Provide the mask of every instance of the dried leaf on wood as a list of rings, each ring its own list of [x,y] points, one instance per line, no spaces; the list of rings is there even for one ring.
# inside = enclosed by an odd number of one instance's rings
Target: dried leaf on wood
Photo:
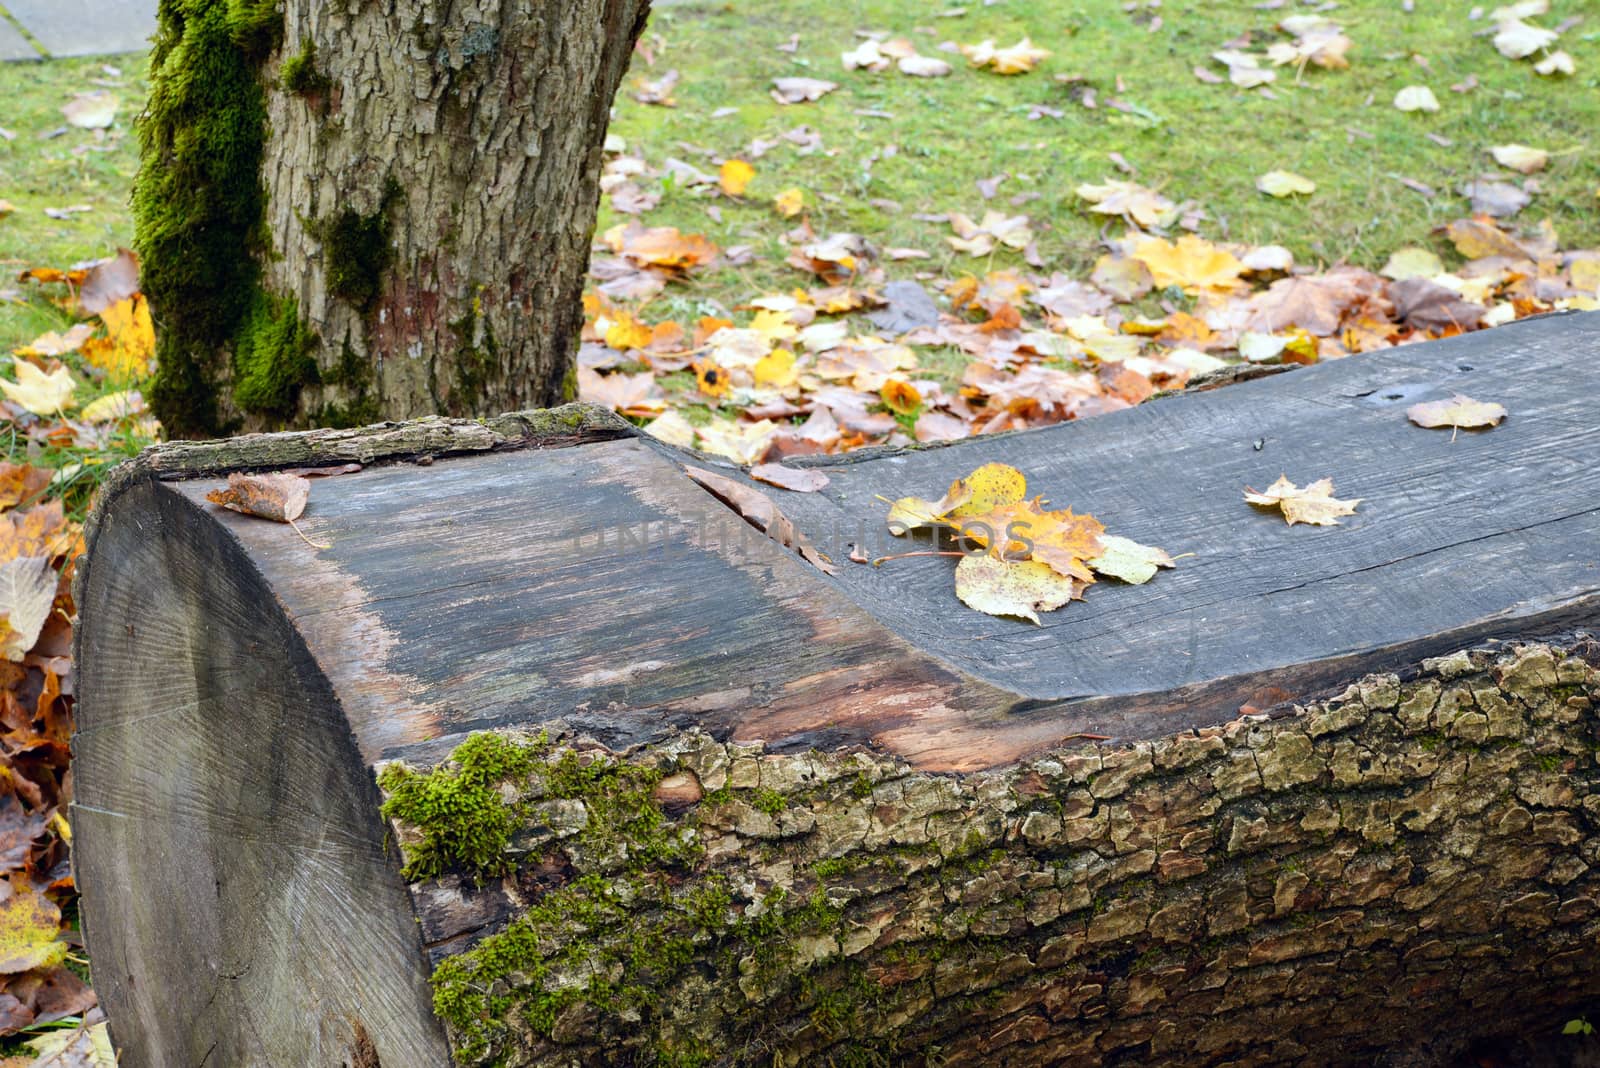
[[[1450,399],[1420,403],[1407,409],[1407,416],[1416,425],[1426,428],[1445,428],[1475,429],[1496,426],[1508,416],[1507,408],[1497,403],[1476,401],[1459,393]]]
[[[1332,497],[1333,483],[1331,479],[1325,478],[1300,488],[1285,476],[1281,476],[1265,493],[1246,488],[1245,498],[1249,503],[1266,508],[1279,507],[1288,524],[1339,525],[1337,517],[1354,514],[1360,499],[1339,500]]]
[[[1102,546],[1100,555],[1088,560],[1088,565],[1098,574],[1115,578],[1131,584],[1144,584],[1155,576],[1159,568],[1171,568],[1177,565],[1169,554],[1158,548],[1141,544],[1126,538],[1112,535],[1101,535],[1100,540]]]
[[[1015,616],[1040,624],[1038,611],[1052,611],[1081,596],[1085,584],[1060,574],[1045,564],[1032,561],[1006,561],[987,555],[964,557],[956,567],[956,592],[961,601],[976,610],[997,616]]]
[[[306,506],[311,488],[308,479],[287,473],[243,474],[235,472],[229,475],[228,488],[210,491],[205,498],[210,502],[238,512],[279,522],[291,523],[302,515]]]
[[[694,480],[774,541],[794,551],[826,574],[834,575],[838,570],[828,558],[809,543],[793,524],[764,493],[727,477],[699,468],[685,466],[684,471]]]
[[[795,492],[811,493],[820,491],[828,485],[830,480],[826,474],[814,468],[798,468],[769,463],[752,466],[750,473],[752,478]]]

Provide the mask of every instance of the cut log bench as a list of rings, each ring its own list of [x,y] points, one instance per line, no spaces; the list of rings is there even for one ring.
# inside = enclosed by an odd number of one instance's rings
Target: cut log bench
[[[114,475],[94,516],[78,579],[80,669],[74,847],[95,982],[127,1065],[983,1065],[1443,1063],[1481,1036],[1557,1029],[1600,996],[1600,639],[1600,316],[1572,314],[1168,398],[1098,419],[944,447],[826,458],[831,485],[814,495],[761,487],[839,568],[832,578],[753,530],[683,472],[706,466],[591,408],[159,446]],[[970,612],[956,600],[948,558],[851,563],[851,542],[889,552],[881,496],[930,495],[989,460],[1017,465],[1037,491],[1182,558],[1147,586],[1104,582],[1039,625]],[[304,533],[204,503],[226,472],[354,463],[364,470],[315,482]],[[1241,501],[1283,473],[1364,501],[1339,528],[1291,527]],[[1510,420],[1488,433],[1424,431],[1407,423],[1407,406],[1459,392],[1507,405]]]

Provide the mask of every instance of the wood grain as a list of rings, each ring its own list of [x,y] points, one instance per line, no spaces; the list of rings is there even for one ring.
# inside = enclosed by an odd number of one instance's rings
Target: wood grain
[[[430,1005],[417,928],[394,860],[386,853],[375,784],[351,741],[339,702],[254,568],[203,512],[153,481],[126,490],[120,511],[102,520],[79,592],[93,608],[79,635],[80,680],[72,816],[77,881],[92,890],[82,902],[85,927],[94,945],[95,984],[131,1068],[205,1065],[358,1064],[362,1032],[375,1044],[383,1065],[435,1068],[449,1059]]]
[[[780,746],[877,744],[925,769],[966,770],[1001,765],[1083,733],[1136,739],[1229,719],[1264,690],[1304,693],[1485,639],[1559,630],[1600,620],[1600,430],[1586,399],[1600,391],[1600,347],[1592,315],[1554,318],[1171,399],[1079,424],[833,464],[825,492],[799,495],[759,485],[842,569],[833,580],[757,535],[680,473],[682,456],[645,439],[382,468],[318,483],[306,524],[322,553],[260,520],[215,514],[260,568],[346,704],[368,760],[484,727],[567,719],[612,744],[636,744],[669,725],[695,724]],[[905,559],[874,568],[846,562],[850,544],[865,539],[879,552],[918,547],[888,537],[879,498],[931,493],[992,459],[1023,468],[1034,492],[1099,517],[1115,532],[1168,549],[1181,563],[1145,587],[1106,582],[1038,626],[969,612],[954,598],[951,560]],[[1337,528],[1291,527],[1242,503],[1244,486],[1263,487],[1284,472],[1302,482],[1326,476],[1363,506]],[[1409,404],[1458,391],[1507,404],[1512,418],[1492,432],[1455,434],[1414,428],[1403,415]],[[201,479],[176,488],[197,502],[214,484]]]

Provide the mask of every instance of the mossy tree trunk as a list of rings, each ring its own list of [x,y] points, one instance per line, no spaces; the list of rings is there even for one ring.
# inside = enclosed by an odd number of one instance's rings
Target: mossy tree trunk
[[[174,437],[300,425],[345,425],[434,413],[478,416],[561,401],[581,324],[580,297],[597,202],[599,161],[611,104],[648,10],[648,0],[538,0],[516,4],[406,0],[381,5],[315,0],[162,0],[135,206],[146,286],[159,326],[160,352],[151,402]]]

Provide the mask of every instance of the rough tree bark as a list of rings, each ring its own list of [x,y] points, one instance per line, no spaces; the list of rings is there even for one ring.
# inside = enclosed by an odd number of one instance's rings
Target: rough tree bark
[[[1600,994],[1600,588],[1600,436],[1587,401],[1600,386],[1593,317],[1565,317],[1314,368],[1044,431],[834,463],[824,493],[781,496],[790,519],[822,542],[832,523],[882,522],[877,495],[937,488],[989,459],[1024,465],[1037,488],[1189,558],[1148,586],[1097,588],[1043,628],[960,610],[945,560],[923,558],[825,576],[784,547],[759,538],[681,472],[685,457],[590,409],[159,447],[113,477],[93,520],[81,569],[74,851],[96,981],[127,1064],[863,1065],[1444,1064],[1480,1036],[1558,1027]],[[225,470],[355,462],[368,468],[316,483],[303,541],[285,528],[205,505]],[[1366,498],[1340,529],[1292,529],[1241,504],[1241,485],[1314,464]],[[1459,389],[1506,402],[1512,419],[1486,436],[1431,434],[1405,424],[1404,404]]]
[[[560,403],[581,326],[581,292],[598,198],[599,161],[613,98],[648,10],[648,0],[538,0],[528,3],[412,1],[380,4],[311,0],[162,0],[152,68],[152,101],[140,124],[144,158],[134,197],[145,286],[160,327],[159,364],[151,401],[170,432],[180,437],[308,424],[347,425],[436,413],[471,415]]]

